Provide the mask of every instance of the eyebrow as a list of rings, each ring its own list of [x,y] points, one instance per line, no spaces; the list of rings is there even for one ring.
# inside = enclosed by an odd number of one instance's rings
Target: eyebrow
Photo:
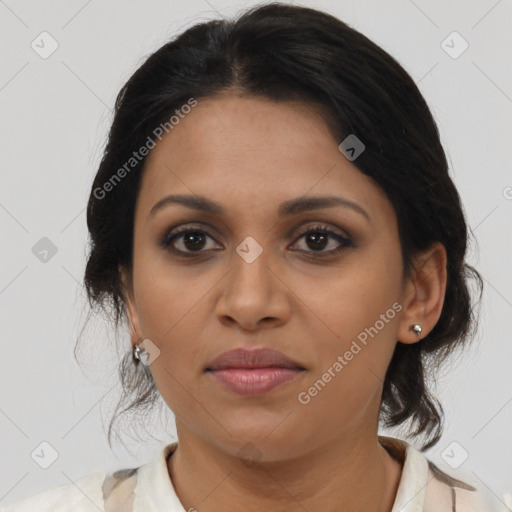
[[[283,202],[278,209],[278,213],[279,217],[286,217],[299,214],[303,212],[324,208],[330,208],[338,206],[349,208],[365,217],[371,223],[370,217],[366,210],[356,203],[345,198],[334,196],[301,196],[301,197]],[[149,215],[153,216],[157,211],[170,204],[180,204],[188,208],[219,216],[226,216],[226,211],[223,206],[211,200],[201,196],[191,195],[169,195],[159,200],[150,210]]]

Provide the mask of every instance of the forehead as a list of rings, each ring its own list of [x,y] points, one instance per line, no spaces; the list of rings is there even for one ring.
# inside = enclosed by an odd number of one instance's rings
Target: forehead
[[[141,215],[147,215],[154,204],[168,194],[195,194],[207,197],[226,206],[235,215],[250,208],[254,212],[270,208],[299,196],[336,194],[360,204],[367,210],[373,210],[375,216],[392,215],[391,204],[370,177],[366,176],[339,151],[337,142],[320,113],[313,106],[295,102],[277,102],[259,97],[220,96],[198,100],[198,104],[173,127],[151,151],[146,160],[138,204]]]

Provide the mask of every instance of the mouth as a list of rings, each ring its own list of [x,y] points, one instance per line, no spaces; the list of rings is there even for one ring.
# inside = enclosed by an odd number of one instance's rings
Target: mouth
[[[235,349],[224,353],[215,359],[205,368],[205,372],[211,375],[215,382],[234,393],[245,396],[256,396],[265,394],[294,380],[306,370],[303,366],[279,352],[272,349],[258,349],[254,350],[240,349]]]
[[[294,368],[270,367],[264,368],[228,368],[217,370],[207,370],[213,377],[218,382],[231,391],[237,394],[247,396],[255,396],[265,394],[293,380],[305,371],[304,369]]]

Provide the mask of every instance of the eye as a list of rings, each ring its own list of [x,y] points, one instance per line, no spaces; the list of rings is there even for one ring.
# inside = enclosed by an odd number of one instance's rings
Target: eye
[[[179,256],[189,257],[198,255],[212,251],[222,249],[220,245],[215,243],[208,248],[208,239],[215,241],[207,232],[201,229],[188,226],[174,230],[164,236],[160,243],[163,248],[169,250]],[[312,250],[299,249],[300,252],[311,253],[317,253],[318,257],[323,257],[335,255],[347,247],[352,246],[352,243],[350,239],[322,225],[323,226],[313,226],[299,235],[295,242],[303,238]],[[334,245],[334,248],[327,250],[323,250],[330,245]]]
[[[194,255],[194,253],[208,252],[208,250],[202,251],[206,244],[206,240],[209,238],[213,240],[204,230],[188,226],[183,228],[172,231],[165,236],[161,242],[161,247],[168,249],[177,254],[185,256]],[[214,250],[220,248],[219,244],[214,248],[210,248],[210,250]],[[177,246],[181,244],[181,248]]]
[[[347,247],[352,246],[352,243],[350,239],[341,235],[331,230],[326,226],[314,226],[301,234],[297,240],[304,238],[309,247],[310,247],[314,250],[303,251],[309,253],[320,253],[319,257],[331,256],[340,252]],[[335,242],[330,245],[335,247],[327,251],[323,250],[329,245],[329,239],[338,243],[337,247]]]

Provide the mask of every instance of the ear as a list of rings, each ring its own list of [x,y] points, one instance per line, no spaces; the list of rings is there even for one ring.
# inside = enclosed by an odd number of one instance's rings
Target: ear
[[[398,341],[407,344],[411,344],[421,340],[434,328],[441,314],[443,308],[447,277],[446,264],[447,260],[446,249],[440,242],[436,242],[430,247],[415,258],[415,269],[405,285],[402,297],[403,312],[400,321],[398,335]],[[419,324],[423,330],[418,338],[410,328],[411,324]]]
[[[131,273],[125,268],[120,266],[119,271],[121,279],[123,295],[125,302],[128,323],[130,324],[130,333],[132,346],[140,342],[143,338],[140,327],[140,322],[136,306],[136,302],[133,287],[133,281]]]

